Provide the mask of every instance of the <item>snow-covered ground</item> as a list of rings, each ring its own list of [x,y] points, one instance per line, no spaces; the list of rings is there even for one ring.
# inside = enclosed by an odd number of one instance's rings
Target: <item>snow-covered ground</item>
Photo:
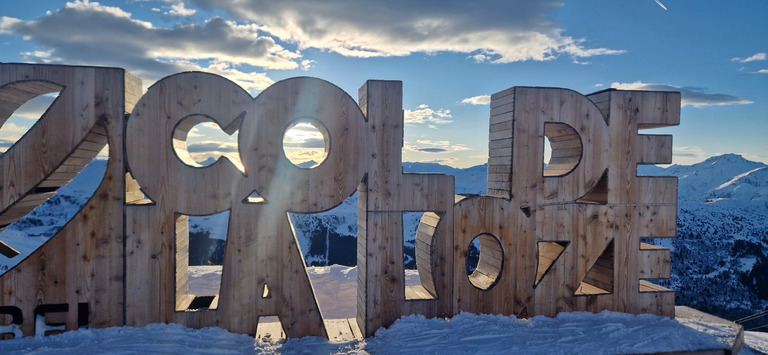
[[[360,341],[332,342],[316,337],[310,337],[265,343],[246,335],[234,334],[218,328],[192,329],[173,324],[155,324],[140,328],[132,327],[118,327],[103,329],[84,329],[51,336],[0,341],[0,354],[74,354],[89,353],[112,354],[154,353],[171,354],[242,354],[273,353],[306,354],[498,354],[502,353],[587,354],[646,353],[677,350],[699,350],[723,347],[722,336],[726,330],[722,326],[687,320],[680,321],[652,315],[631,315],[606,311],[598,314],[582,312],[562,313],[554,318],[539,316],[528,319],[497,315],[478,315],[462,313],[450,319],[426,319],[420,316],[403,317],[388,328],[378,330],[375,336]],[[335,265],[328,267],[312,267],[309,271],[324,317],[346,317],[354,313],[356,268]],[[190,273],[190,287],[199,290],[216,290],[221,267],[192,267]],[[747,332],[741,354],[768,353],[768,333]]]

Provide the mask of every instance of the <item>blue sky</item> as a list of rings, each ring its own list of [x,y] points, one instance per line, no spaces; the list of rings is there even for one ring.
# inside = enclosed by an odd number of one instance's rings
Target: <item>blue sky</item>
[[[620,88],[682,91],[681,126],[646,132],[674,134],[674,163],[691,164],[722,153],[737,153],[756,161],[768,162],[768,2],[761,0],[732,2],[707,0],[449,1],[299,0],[295,1],[135,0],[94,2],[29,0],[0,2],[0,62],[24,62],[124,67],[143,79],[145,88],[164,76],[187,70],[202,70],[217,73],[235,81],[254,95],[275,81],[296,76],[315,76],[335,83],[356,99],[358,88],[368,79],[403,80],[406,119],[404,161],[432,161],[462,167],[485,163],[487,156],[489,95],[513,86],[552,86],[572,89],[585,94],[612,87]],[[204,124],[189,136],[188,147],[196,159],[222,154],[236,156],[236,139],[227,140],[211,126]],[[0,147],[6,148],[24,132],[36,110],[23,108],[0,131]],[[297,144],[312,137],[296,134]],[[44,108],[50,97],[36,104]]]

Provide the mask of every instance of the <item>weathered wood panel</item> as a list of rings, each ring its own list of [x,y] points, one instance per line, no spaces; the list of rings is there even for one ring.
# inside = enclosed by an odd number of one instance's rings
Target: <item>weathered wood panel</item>
[[[669,277],[669,250],[641,242],[644,237],[675,237],[676,179],[668,177],[637,177],[637,164],[667,163],[671,161],[671,136],[639,135],[637,130],[679,124],[679,93],[606,90],[586,97],[565,89],[514,87],[492,96],[489,154],[488,195],[504,198],[477,197],[463,200],[455,206],[454,265],[464,265],[468,243],[472,238],[489,233],[499,240],[504,250],[504,263],[497,282],[488,281],[493,274],[481,269],[471,276],[456,266],[454,274],[457,311],[504,313],[524,316],[540,314],[552,316],[561,311],[583,310],[597,312],[604,309],[634,313],[650,313],[673,316],[673,292],[644,280]],[[552,148],[552,157],[547,167],[542,168],[543,141],[546,136]],[[494,118],[501,114],[511,117],[512,129],[500,123],[509,121]],[[499,267],[497,263],[481,261],[479,266],[487,268]]]
[[[275,84],[254,99],[234,83],[212,74],[185,73],[160,80],[144,95],[129,119],[127,152],[130,172],[147,198],[156,204],[126,206],[127,268],[138,270],[127,277],[127,309],[143,308],[127,317],[127,324],[141,325],[153,322],[175,322],[195,327],[218,325],[236,332],[255,334],[260,316],[278,315],[288,337],[327,336],[326,331],[287,212],[320,212],[337,206],[355,192],[367,169],[365,143],[365,119],[354,101],[336,86],[321,80],[310,78],[289,79]],[[187,308],[185,254],[186,232],[175,224],[179,214],[197,215],[217,213],[226,210],[230,212],[220,294],[214,296],[215,305],[196,311]],[[245,174],[223,158],[209,167],[198,167],[185,152],[188,131],[197,123],[212,120],[229,133],[239,129],[239,146]],[[314,169],[296,167],[284,156],[282,139],[285,129],[300,121],[320,126],[327,134],[327,158]],[[161,286],[148,289],[141,286],[148,281]],[[255,191],[262,199],[248,199]],[[132,185],[132,196],[139,196]]]
[[[368,119],[368,135],[372,144],[368,144],[368,157],[367,178],[359,191],[358,230],[358,324],[362,333],[367,336],[373,335],[376,329],[390,324],[403,315],[412,314],[422,314],[429,317],[452,313],[452,281],[445,275],[451,275],[453,265],[451,260],[454,183],[453,177],[439,174],[402,174],[403,119],[402,106],[402,83],[393,81],[368,81],[359,89],[359,105]],[[411,297],[407,297],[404,281],[402,213],[407,211],[422,211],[439,213],[446,222],[438,223],[434,234],[430,242],[429,267],[425,266],[427,256],[420,254],[419,274],[424,280],[421,286],[431,297],[416,292],[419,288],[412,288]],[[435,286],[428,286],[430,277]]]
[[[123,161],[123,127],[126,108],[133,104],[132,98],[141,93],[125,86],[128,81],[138,83],[138,79],[121,69],[46,65],[0,64],[0,104],[3,120],[25,101],[43,93],[62,90],[57,99],[21,140],[0,156],[0,209],[5,217],[18,209],[28,211],[42,203],[60,186],[64,185],[91,160],[105,144],[109,144],[109,159],[103,180],[87,203],[67,224],[37,250],[0,277],[0,305],[19,308],[23,317],[20,327],[25,336],[35,335],[35,310],[47,310],[53,313],[44,319],[63,323],[68,331],[84,325],[96,328],[124,325],[123,292],[123,193],[122,189]],[[42,194],[34,191],[51,191]]]
[[[358,104],[334,85],[314,78],[295,78],[276,83],[254,99],[233,82],[212,74],[184,73],[162,79],[141,96],[141,81],[120,69],[2,64],[0,68],[0,122],[4,122],[23,102],[43,93],[62,91],[55,103],[21,141],[0,157],[0,228],[22,217],[68,182],[108,143],[110,160],[104,182],[90,201],[55,237],[0,279],[0,304],[16,307],[23,316],[18,322],[24,334],[32,334],[35,312],[48,322],[64,322],[68,331],[86,323],[94,327],[174,322],[193,327],[220,326],[235,332],[257,334],[266,326],[265,316],[278,316],[279,334],[291,337],[314,335],[344,338],[368,336],[404,315],[449,316],[461,311],[512,314],[525,317],[574,310],[674,314],[673,293],[648,281],[669,276],[669,250],[643,242],[645,238],[674,237],[677,187],[675,177],[637,177],[637,164],[670,163],[672,142],[669,136],[639,135],[637,130],[679,124],[680,93],[605,90],[586,97],[565,89],[514,87],[491,96],[489,136],[488,196],[454,197],[454,177],[437,174],[402,174],[403,119],[401,82],[368,80],[360,90]],[[314,213],[336,207],[358,190],[358,316],[352,320],[323,320],[288,213]],[[230,211],[220,293],[211,296],[188,293],[188,216],[210,214]],[[230,134],[239,130],[239,149],[244,172],[225,158],[201,168],[187,151],[186,139],[192,127],[209,120]],[[285,157],[282,138],[287,129],[300,121],[319,127],[325,138],[326,159],[309,170],[295,166]],[[421,285],[404,286],[402,213],[411,211],[425,212],[416,235],[416,259]],[[477,237],[481,255],[474,273],[466,274],[468,245]],[[548,166],[542,164],[545,137],[553,150]],[[0,251],[12,256],[12,248],[1,244]],[[125,126],[123,113],[133,111]]]

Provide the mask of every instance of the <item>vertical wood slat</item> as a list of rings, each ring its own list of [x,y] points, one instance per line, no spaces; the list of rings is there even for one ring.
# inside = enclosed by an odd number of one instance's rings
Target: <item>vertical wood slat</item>
[[[368,132],[371,142],[365,194],[364,198],[365,212],[358,219],[365,229],[359,232],[359,246],[365,248],[362,252],[364,270],[358,270],[358,292],[365,290],[357,310],[360,330],[366,336],[372,335],[380,326],[394,322],[402,313],[404,294],[404,277],[402,247],[402,212],[389,212],[397,211],[400,204],[400,195],[398,189],[402,177],[401,158],[402,136],[402,86],[401,82],[385,81],[368,81],[359,89],[359,105],[368,119]]]

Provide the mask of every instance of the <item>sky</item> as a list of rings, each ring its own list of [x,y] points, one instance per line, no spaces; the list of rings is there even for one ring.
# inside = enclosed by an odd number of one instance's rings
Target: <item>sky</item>
[[[454,1],[294,0],[274,1],[252,0],[158,0],[88,1],[29,0],[0,2],[0,62],[19,62],[122,67],[142,78],[145,89],[165,76],[184,71],[199,70],[219,74],[241,85],[254,96],[276,81],[297,76],[313,76],[332,82],[357,99],[357,89],[368,79],[402,80],[405,121],[403,160],[441,163],[460,168],[486,163],[488,152],[489,95],[513,86],[541,86],[569,88],[585,94],[609,88],[680,91],[682,95],[681,123],[679,127],[648,130],[641,133],[674,135],[673,164],[692,164],[718,154],[737,153],[748,159],[768,163],[768,4],[765,0],[729,1],[699,0],[554,0]],[[237,158],[237,138],[221,132],[214,123],[202,123],[191,132],[186,145],[196,161],[221,155]],[[0,128],[0,151],[9,148],[53,100],[48,95],[23,106]],[[301,125],[285,135],[285,153],[316,160],[322,160],[322,134],[307,132],[307,125]]]

